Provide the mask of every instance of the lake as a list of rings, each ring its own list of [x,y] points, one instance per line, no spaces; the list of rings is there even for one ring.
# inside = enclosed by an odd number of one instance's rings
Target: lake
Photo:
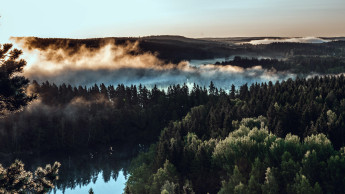
[[[0,160],[4,167],[6,167],[16,159],[23,161],[25,165],[25,170],[29,170],[34,171],[39,166],[43,167],[47,164],[52,164],[56,161],[60,161],[61,165],[59,173],[59,180],[56,182],[55,187],[50,193],[63,194],[61,193],[70,194],[87,194],[90,188],[92,188],[95,194],[114,193],[123,193],[127,177],[127,170],[131,160],[136,155],[136,151],[127,152],[124,150],[113,151],[107,150],[102,152],[74,153],[69,154],[63,153],[58,153],[43,155],[34,155],[26,154],[6,156],[7,157],[2,156]]]
[[[126,175],[125,177],[123,170],[119,171],[117,177],[115,178],[111,178],[111,179],[107,181],[102,177],[104,176],[103,172],[98,173],[100,174],[95,175],[94,179],[95,181],[90,182],[86,184],[81,184],[74,187],[55,188],[51,193],[58,194],[64,194],[62,193],[71,194],[75,194],[88,193],[91,187],[93,189],[94,193],[122,193],[124,190],[127,179]]]

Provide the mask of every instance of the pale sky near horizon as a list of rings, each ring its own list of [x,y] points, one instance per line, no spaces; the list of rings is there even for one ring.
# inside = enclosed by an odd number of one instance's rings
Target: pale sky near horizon
[[[120,36],[179,35],[190,37],[221,37],[244,36],[345,36],[345,0],[173,0],[115,0],[111,1],[103,0],[92,1],[84,0],[61,0],[57,1],[47,0],[0,0],[0,41],[4,42],[11,36],[27,36],[73,38],[109,37]]]

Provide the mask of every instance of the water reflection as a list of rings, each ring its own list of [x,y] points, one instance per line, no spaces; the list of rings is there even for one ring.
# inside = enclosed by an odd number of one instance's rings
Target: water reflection
[[[105,181],[103,177],[103,173],[99,173],[96,178],[92,180],[92,182],[86,185],[80,186],[78,186],[74,188],[69,188],[59,189],[55,188],[51,193],[58,194],[64,194],[62,193],[69,194],[86,194],[88,193],[90,188],[92,188],[94,193],[96,194],[109,193],[121,193],[124,191],[125,185],[127,178],[124,174],[125,173],[121,170],[118,175],[116,179],[112,179],[112,178],[107,182]]]
[[[123,188],[124,190],[127,174],[127,170],[131,160],[136,155],[137,151],[113,150],[108,150],[105,152],[71,153],[72,154],[59,153],[44,155],[33,155],[29,154],[13,155],[0,156],[0,163],[7,167],[10,164],[16,159],[20,159],[24,162],[26,170],[34,171],[39,166],[44,166],[49,163],[51,164],[55,161],[58,161],[62,164],[59,173],[59,179],[55,185],[55,189],[50,193],[87,193],[92,186],[92,188],[96,194],[101,193],[123,193]]]

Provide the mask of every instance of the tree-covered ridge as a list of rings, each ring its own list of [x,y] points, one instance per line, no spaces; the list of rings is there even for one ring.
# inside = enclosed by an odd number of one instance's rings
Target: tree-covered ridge
[[[325,56],[296,56],[290,57],[286,59],[264,59],[250,58],[237,56],[232,60],[228,61],[216,62],[215,65],[220,65],[224,66],[229,65],[238,66],[244,68],[252,68],[256,66],[260,66],[265,69],[276,71],[286,71],[297,74],[304,75],[305,74],[309,76],[310,72],[322,74],[337,74],[345,72],[345,57]]]
[[[208,59],[220,57],[235,56],[233,55],[265,56],[275,58],[301,56],[318,56],[345,57],[345,41],[338,40],[334,39],[329,42],[317,44],[309,43],[296,43],[280,42],[268,44],[253,45],[249,44],[236,44],[237,41],[226,42],[209,39],[196,39],[174,36],[152,36],[150,37],[112,37],[104,38],[80,39],[39,38],[35,37],[23,38],[15,38],[16,40],[21,41],[30,49],[35,49],[44,50],[48,48],[60,48],[67,49],[71,54],[76,51],[79,47],[84,46],[91,49],[98,49],[106,43],[109,42],[114,42],[119,45],[124,45],[130,42],[138,42],[140,50],[131,54],[136,54],[144,52],[156,53],[159,58],[165,61],[170,61],[176,63],[184,60],[201,59]],[[243,37],[243,39],[246,42],[251,40]]]
[[[126,45],[129,43],[137,42],[139,46],[138,50],[130,53],[134,55],[150,52],[148,53],[155,53],[159,59],[169,62],[179,63],[181,61],[195,59],[206,59],[225,56],[232,52],[234,50],[226,46],[217,42],[187,38],[180,36],[151,36],[149,37],[112,37],[102,38],[80,39],[47,38],[29,37],[18,37],[13,39],[24,44],[26,48],[32,49],[45,50],[50,48],[59,49],[64,49],[67,53],[72,54],[76,52],[80,47],[84,46],[89,49],[94,50],[98,49],[108,43],[116,43],[116,45]]]
[[[249,45],[247,44],[243,45],[248,51],[252,51],[253,53],[262,54],[268,53],[272,55],[270,56],[278,55],[283,57],[302,56],[345,56],[345,41],[330,41],[332,42],[320,43],[322,44],[304,43],[281,42],[278,42],[269,44]]]
[[[282,138],[270,133],[267,127],[267,119],[263,117],[242,119],[241,121],[234,121],[232,125],[236,129],[221,139],[208,138],[204,139],[199,138],[190,127],[192,120],[187,116],[181,121],[173,123],[162,131],[160,139],[156,144],[151,146],[150,150],[141,154],[133,161],[125,192],[130,193],[228,193],[340,193],[344,191],[345,158],[344,147],[338,151],[334,149],[329,139],[323,134],[311,135],[301,140],[298,136],[289,134]]]

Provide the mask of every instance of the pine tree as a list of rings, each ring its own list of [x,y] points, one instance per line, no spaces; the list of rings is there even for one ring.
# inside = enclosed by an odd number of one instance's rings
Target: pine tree
[[[23,68],[26,64],[25,60],[19,58],[23,51],[16,49],[12,49],[12,44],[0,44],[0,116],[5,114],[11,111],[15,111],[21,108],[26,105],[35,98],[35,95],[28,95],[26,92],[26,88],[28,87],[29,81],[27,78],[18,75],[18,73],[22,72]]]

